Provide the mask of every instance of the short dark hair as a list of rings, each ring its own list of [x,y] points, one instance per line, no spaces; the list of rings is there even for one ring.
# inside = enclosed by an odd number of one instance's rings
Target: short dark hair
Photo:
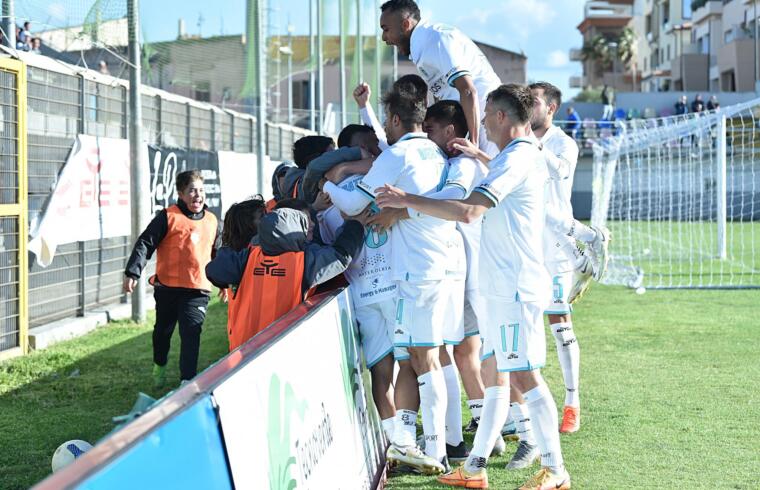
[[[558,111],[562,103],[562,94],[560,89],[554,85],[548,82],[537,82],[529,85],[529,89],[534,90],[542,90],[544,95],[543,96],[544,101],[548,104],[554,103],[557,107]]]
[[[374,130],[370,127],[365,125],[355,124],[349,124],[341,131],[338,137],[337,144],[339,148],[351,146],[351,142],[353,138],[356,134],[367,134],[374,133]]]
[[[311,135],[300,138],[293,145],[293,159],[295,164],[300,168],[305,169],[309,162],[323,154],[330,145],[334,143],[333,139],[329,137],[316,135]]]
[[[183,192],[191,183],[195,181],[199,181],[203,182],[203,177],[199,169],[192,169],[178,173],[176,177],[176,181],[175,185],[178,192]]]
[[[468,129],[465,113],[460,103],[453,100],[442,100],[428,107],[425,120],[432,119],[439,123],[447,125],[450,124],[454,126],[456,136],[461,137],[467,137]]]
[[[421,19],[419,5],[413,0],[389,0],[381,5],[381,12],[397,12],[408,13],[410,17],[418,21]]]
[[[257,195],[249,199],[232,205],[225,214],[222,233],[222,244],[231,248],[237,252],[245,248],[251,240],[258,232],[258,224],[261,218],[266,212],[266,204],[262,196]]]
[[[382,99],[382,104],[386,107],[389,117],[395,115],[399,117],[404,128],[408,130],[416,125],[420,125],[424,122],[426,110],[426,106],[425,102],[412,96],[405,92],[400,92],[395,90],[391,90],[384,95]]]
[[[392,90],[405,93],[414,98],[420,99],[426,102],[427,101],[428,87],[427,83],[419,75],[413,74],[408,74],[403,76],[402,76],[394,82]]]
[[[275,209],[293,209],[297,210],[302,211],[308,214],[310,213],[310,207],[308,203],[304,200],[295,198],[287,198],[289,199],[284,199],[278,202],[274,208]]]
[[[519,84],[505,84],[490,92],[487,99],[500,110],[508,114],[511,119],[520,124],[527,124],[530,120],[532,115],[535,98],[527,86]]]

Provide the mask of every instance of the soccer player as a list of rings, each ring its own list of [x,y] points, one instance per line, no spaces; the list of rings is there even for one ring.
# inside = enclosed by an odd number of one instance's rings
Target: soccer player
[[[537,490],[570,488],[570,477],[564,467],[557,427],[557,408],[539,370],[545,362],[545,340],[543,328],[543,311],[549,300],[549,279],[543,256],[544,200],[545,185],[548,175],[546,164],[535,139],[529,137],[534,97],[526,86],[510,84],[501,86],[488,96],[484,120],[488,138],[502,150],[490,165],[488,174],[466,200],[436,200],[409,193],[390,185],[378,190],[377,202],[380,207],[408,207],[420,213],[450,220],[471,222],[484,215],[480,253],[480,289],[485,296],[487,321],[484,334],[484,380],[486,387],[483,411],[472,450],[465,465],[439,478],[440,483],[471,488],[488,488],[486,467],[488,454],[499,434],[509,409],[509,381],[523,393],[530,412],[541,456],[543,468],[520,488]]]
[[[571,315],[570,293],[574,286],[574,275],[582,280],[590,269],[587,257],[577,247],[574,239],[566,234],[556,232],[556,228],[548,226],[545,235],[545,259],[552,281],[553,298],[549,308],[546,312],[555,340],[566,389],[566,393],[560,433],[576,432],[580,427],[580,409],[579,386],[580,354],[579,345],[573,330]],[[550,177],[547,198],[547,224],[572,219],[571,191],[579,150],[574,140],[553,124],[553,118],[561,105],[561,91],[555,86],[546,82],[530,84],[531,91],[536,98],[531,125],[533,133],[542,145]],[[580,269],[576,276],[575,269]]]
[[[154,385],[161,386],[166,382],[166,367],[172,334],[178,323],[181,342],[179,363],[181,381],[189,380],[196,376],[201,332],[212,287],[204,272],[206,264],[210,261],[218,232],[218,221],[206,205],[203,178],[199,170],[189,170],[176,175],[177,203],[159,212],[149,224],[137,240],[126,265],[123,289],[128,293],[132,292],[148,260],[157,250],[156,274],[149,279],[154,288],[154,295],[156,306],[156,319],[152,336],[154,365],[153,370]]]
[[[396,46],[401,54],[409,56],[428,85],[429,91],[435,101],[444,100],[458,100],[464,109],[470,141],[477,144],[493,157],[499,151],[482,133],[480,125],[487,94],[502,84],[486,57],[473,41],[456,28],[441,24],[432,24],[421,19],[419,7],[413,0],[390,0],[381,5],[380,25],[382,32],[382,39],[386,44]]]
[[[408,347],[412,366],[417,375],[425,441],[425,454],[420,452],[412,435],[398,428],[387,457],[391,463],[407,464],[429,474],[443,473],[448,467],[445,444],[446,383],[439,359],[439,351],[449,321],[453,320],[448,312],[451,304],[460,304],[464,299],[455,297],[453,284],[448,274],[460,267],[461,240],[454,223],[418,213],[411,213],[411,219],[401,221],[391,229],[391,270],[398,289],[394,346]],[[390,182],[412,193],[427,194],[436,191],[445,180],[446,158],[435,144],[421,131],[425,113],[424,102],[405,93],[392,90],[383,99],[386,110],[386,134],[391,147],[379,156],[366,176],[360,180],[355,191],[348,192],[329,182],[324,184],[324,191],[330,194],[333,204],[347,215],[355,215],[367,207],[374,199],[374,190]]]
[[[368,227],[365,231],[364,244],[343,275],[349,282],[366,363],[371,375],[373,398],[381,419],[382,427],[389,441],[394,437],[394,420],[396,413],[393,397],[393,388],[392,384],[394,371],[393,347],[390,334],[395,323],[396,310],[395,299],[397,286],[391,276],[391,243],[389,234],[386,230],[378,231]],[[344,220],[339,209],[332,206],[317,214],[323,241],[327,244],[333,243]],[[342,189],[349,192],[354,190],[362,175],[355,174],[346,178],[337,185]]]

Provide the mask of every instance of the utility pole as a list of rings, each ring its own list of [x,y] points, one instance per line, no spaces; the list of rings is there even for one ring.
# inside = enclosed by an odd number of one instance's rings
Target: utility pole
[[[130,184],[131,214],[131,230],[132,238],[136,239],[147,225],[148,210],[145,189],[149,188],[149,177],[147,171],[148,166],[144,153],[146,149],[143,142],[142,133],[142,121],[141,94],[140,86],[141,82],[141,59],[139,39],[140,26],[139,21],[139,0],[127,0],[129,69],[129,131],[130,165],[131,180]],[[136,322],[144,322],[146,317],[146,309],[145,300],[147,289],[145,278],[141,277],[137,282],[132,294],[132,319]]]
[[[375,96],[376,98],[375,105],[381,113],[385,112],[380,109],[380,102],[382,95],[382,89],[381,85],[382,81],[381,44],[381,38],[379,26],[380,4],[380,0],[374,0],[375,10],[375,68],[376,72],[375,89]]]

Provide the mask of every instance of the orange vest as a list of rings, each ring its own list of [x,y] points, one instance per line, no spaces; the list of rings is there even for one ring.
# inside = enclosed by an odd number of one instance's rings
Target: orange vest
[[[157,249],[156,273],[151,279],[151,285],[157,281],[164,286],[211,291],[212,286],[205,274],[205,268],[211,259],[211,254],[217,231],[217,219],[209,210],[205,210],[204,217],[199,220],[193,220],[185,215],[176,204],[166,209],[168,225],[168,230],[166,235],[161,241]]]
[[[268,213],[272,212],[277,204],[277,201],[273,198],[268,201],[267,201],[265,205],[266,207],[266,212]]]
[[[285,315],[313,293],[313,289],[308,291],[305,295],[301,293],[304,270],[304,252],[289,252],[275,256],[266,256],[260,247],[249,245],[249,257],[239,286],[228,303],[228,333],[231,351],[243,344],[276,320]]]

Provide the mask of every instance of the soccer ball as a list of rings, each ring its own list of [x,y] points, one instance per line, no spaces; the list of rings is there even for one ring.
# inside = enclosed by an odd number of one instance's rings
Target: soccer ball
[[[92,448],[92,445],[85,441],[81,440],[69,440],[60,445],[53,454],[52,461],[52,471],[54,472],[68,465],[88,451]]]

